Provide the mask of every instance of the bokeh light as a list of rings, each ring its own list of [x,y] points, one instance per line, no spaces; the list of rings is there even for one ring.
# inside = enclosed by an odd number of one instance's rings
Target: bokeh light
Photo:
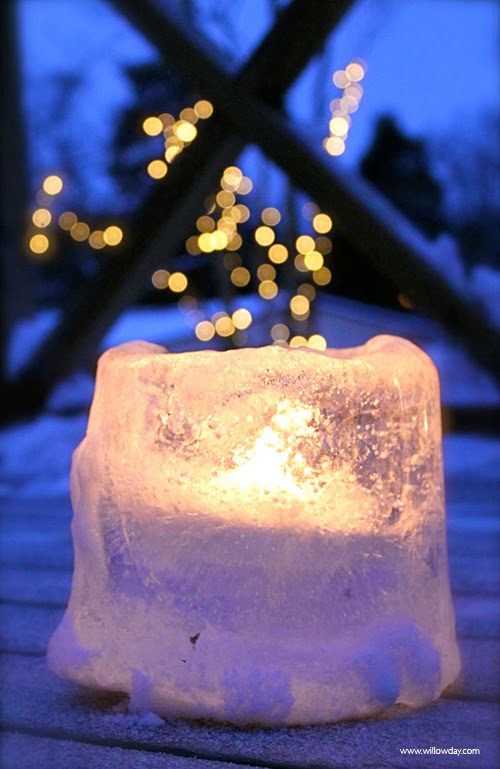
[[[198,323],[195,328],[195,334],[197,338],[201,341],[207,342],[211,340],[215,335],[215,327],[212,322],[207,320],[203,320]]]
[[[170,290],[176,293],[179,293],[183,291],[187,288],[188,282],[187,278],[185,274],[181,272],[175,272],[170,275],[168,282],[168,286]]]
[[[149,163],[147,167],[147,171],[150,176],[155,179],[160,179],[166,176],[168,169],[167,164],[163,161],[159,159],[155,159]]]
[[[300,254],[306,254],[309,252],[314,250],[315,245],[315,241],[311,236],[307,235],[302,235],[297,238],[296,242],[296,246],[297,250]]]
[[[40,208],[35,210],[32,216],[32,220],[34,225],[40,228],[44,228],[48,226],[51,222],[52,218],[52,214],[48,209],[44,208]]]
[[[280,244],[273,244],[269,249],[268,254],[269,260],[276,264],[284,263],[288,257],[288,250],[284,245]]]
[[[232,321],[235,328],[239,330],[244,330],[250,326],[252,322],[252,316],[250,312],[245,308],[238,308],[232,315]]]
[[[260,264],[257,270],[257,276],[261,281],[268,280],[274,280],[276,276],[276,270],[272,265],[268,264]]]
[[[278,287],[276,283],[272,280],[264,280],[259,284],[258,289],[259,295],[264,299],[269,300],[273,299],[277,296],[278,292]]]
[[[77,216],[74,212],[70,211],[64,211],[59,217],[58,221],[60,228],[66,231],[70,231],[77,221]]]
[[[272,226],[276,226],[281,220],[281,214],[277,208],[273,207],[266,207],[262,212],[261,217],[262,221],[265,225]]]
[[[323,234],[328,232],[332,229],[333,223],[331,217],[323,213],[319,213],[314,216],[313,221],[313,227],[317,233],[321,233]]]
[[[236,267],[231,274],[231,281],[234,285],[238,287],[242,287],[246,286],[250,282],[251,276],[249,271],[244,267]]]
[[[78,242],[82,242],[88,239],[90,232],[90,227],[84,222],[77,222],[70,228],[70,234],[73,239]]]
[[[95,230],[90,233],[88,240],[89,244],[93,249],[98,250],[102,249],[106,246],[106,242],[104,238],[104,232],[100,230]]]
[[[156,136],[162,133],[164,126],[162,121],[159,117],[149,116],[143,122],[142,126],[143,130],[147,135],[152,136]]]
[[[167,270],[163,269],[157,269],[153,274],[151,278],[151,282],[156,289],[162,290],[167,288],[169,283],[170,274]]]
[[[115,225],[109,225],[104,231],[103,235],[105,243],[110,246],[116,246],[122,241],[123,237],[123,232],[121,228]]]
[[[49,239],[43,234],[35,234],[30,238],[29,245],[30,250],[35,254],[44,254],[48,250],[49,246]]]
[[[62,191],[63,185],[62,179],[57,175],[51,175],[46,177],[42,185],[44,192],[50,195],[56,195]]]
[[[273,325],[271,329],[271,336],[274,341],[287,341],[290,335],[290,330],[285,324],[281,323],[276,323],[278,324]]]
[[[323,266],[317,271],[313,272],[312,276],[313,280],[317,285],[322,286],[328,285],[331,281],[332,277],[332,273],[327,267]]]
[[[197,116],[202,119],[206,119],[210,117],[213,113],[213,107],[211,103],[207,100],[198,100],[194,106],[194,110]]]

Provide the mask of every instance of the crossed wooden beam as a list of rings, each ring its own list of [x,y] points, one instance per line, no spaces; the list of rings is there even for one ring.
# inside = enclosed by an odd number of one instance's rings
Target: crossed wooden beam
[[[21,408],[38,407],[57,380],[92,354],[111,322],[142,292],[152,268],[178,253],[207,196],[217,185],[222,169],[231,163],[247,143],[254,143],[286,172],[293,183],[308,193],[335,221],[356,249],[364,253],[375,267],[392,279],[419,307],[438,320],[453,334],[462,338],[478,361],[500,377],[495,352],[500,346],[500,335],[475,304],[463,297],[442,274],[428,263],[429,244],[404,218],[369,185],[354,177],[346,179],[333,170],[294,132],[279,107],[284,94],[351,5],[353,0],[293,0],[278,16],[274,26],[237,76],[230,76],[206,49],[207,42],[187,33],[179,20],[152,0],[113,0],[114,4],[155,46],[186,81],[214,104],[214,116],[201,127],[196,141],[176,160],[163,184],[159,184],[132,222],[127,245],[86,282],[78,296],[71,298],[56,329],[22,370],[13,384],[12,392]]]

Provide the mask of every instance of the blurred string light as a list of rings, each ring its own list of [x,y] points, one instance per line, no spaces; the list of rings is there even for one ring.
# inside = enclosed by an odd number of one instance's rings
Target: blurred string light
[[[52,242],[49,231],[57,225],[62,231],[67,232],[75,242],[87,242],[92,249],[98,250],[119,245],[123,239],[123,231],[118,225],[110,225],[103,230],[98,229],[92,230],[89,224],[79,220],[77,214],[72,211],[63,211],[58,217],[54,216],[50,208],[57,197],[63,190],[64,184],[60,175],[52,174],[44,179],[40,188],[36,194],[37,201],[43,200],[45,205],[37,208],[32,212],[31,223],[38,230],[46,230],[49,234],[37,232],[28,236],[28,245],[31,256],[38,259],[43,255],[44,259],[53,258],[55,249],[50,248]]]
[[[333,99],[330,104],[331,116],[329,123],[329,136],[323,140],[323,148],[332,156],[341,156],[345,150],[345,144],[351,124],[350,114],[356,112],[363,94],[363,89],[359,82],[364,78],[366,70],[366,64],[359,59],[353,59],[344,70],[337,70],[333,75],[333,84],[342,91],[342,97]]]
[[[196,125],[199,119],[207,119],[213,114],[213,106],[208,100],[200,100],[193,106],[182,109],[177,120],[171,113],[163,113],[158,116],[151,115],[145,118],[142,124],[142,129],[146,135],[153,137],[162,135],[164,139],[164,150],[163,157],[151,160],[147,166],[147,172],[151,178],[158,180],[163,178],[167,175],[168,167],[182,151],[194,141],[198,132]]]

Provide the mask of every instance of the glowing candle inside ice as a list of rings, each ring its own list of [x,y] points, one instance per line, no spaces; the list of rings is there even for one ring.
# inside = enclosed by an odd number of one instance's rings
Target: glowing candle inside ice
[[[87,435],[74,455],[71,486],[74,511],[75,571],[69,608],[49,647],[49,660],[56,673],[82,684],[131,693],[132,705],[174,717],[214,718],[235,723],[289,724],[316,723],[369,714],[397,702],[416,706],[433,700],[457,676],[459,664],[448,578],[442,476],[438,375],[428,357],[411,343],[394,337],[377,337],[361,348],[321,352],[272,348],[167,355],[162,347],[136,342],[109,351],[101,358]]]

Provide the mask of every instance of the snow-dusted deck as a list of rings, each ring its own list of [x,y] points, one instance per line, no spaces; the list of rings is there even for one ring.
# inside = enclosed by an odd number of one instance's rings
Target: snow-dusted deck
[[[45,647],[65,608],[71,580],[72,551],[69,527],[71,512],[68,496],[58,485],[30,479],[28,469],[9,479],[3,476],[2,627],[4,718],[3,769],[102,769],[106,767],[157,767],[218,769],[231,766],[360,768],[449,766],[493,769],[500,764],[498,702],[500,691],[500,622],[497,603],[500,580],[498,501],[500,497],[499,441],[470,436],[447,436],[445,446],[451,574],[463,664],[461,678],[437,703],[416,712],[401,708],[369,720],[344,722],[328,726],[271,730],[242,730],[216,725],[161,722],[120,713],[119,697],[91,694],[55,678],[46,667]],[[481,756],[401,756],[400,747],[431,748],[480,748]],[[57,421],[46,425],[47,439],[64,425]],[[73,420],[74,438],[82,428],[82,420]]]

